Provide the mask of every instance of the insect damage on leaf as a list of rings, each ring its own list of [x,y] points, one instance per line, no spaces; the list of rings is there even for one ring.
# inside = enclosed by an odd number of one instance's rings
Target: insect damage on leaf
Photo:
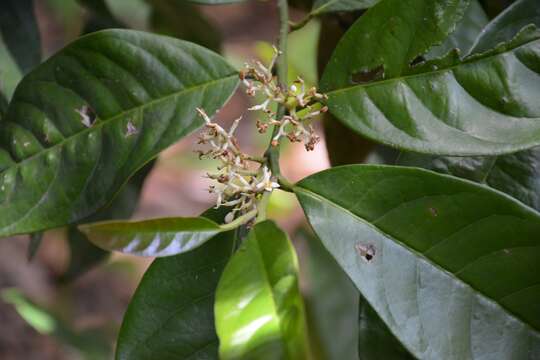
[[[365,245],[363,244],[358,243],[354,246],[359,256],[365,261],[369,263],[374,259],[376,252],[376,250],[374,246],[370,244]]]
[[[385,75],[384,65],[380,65],[376,67],[371,69],[361,69],[360,71],[356,72],[351,75],[351,84],[362,84],[367,83],[378,80],[384,79]]]
[[[86,128],[92,127],[97,117],[95,113],[89,106],[85,105],[84,105],[79,109],[75,109],[75,113],[76,111],[81,117],[81,122]]]
[[[139,131],[135,126],[131,120],[129,120],[126,126],[126,130],[125,137],[129,137],[133,135],[138,134]]]

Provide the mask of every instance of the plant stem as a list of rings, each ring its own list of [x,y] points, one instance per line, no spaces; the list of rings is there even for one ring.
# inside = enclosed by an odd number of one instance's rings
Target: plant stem
[[[280,190],[282,190],[288,192],[293,192],[293,190],[294,184],[284,177],[280,175],[278,178],[278,182],[280,186]]]
[[[288,59],[287,54],[287,42],[289,27],[289,23],[288,4],[287,0],[277,0],[279,15],[280,27],[278,43],[278,49],[280,54],[276,64],[277,67],[278,81],[279,86],[286,91],[288,87],[288,72],[287,63]],[[268,163],[273,175],[277,177],[280,176],[279,157],[279,143],[276,147],[270,144],[265,152],[265,156],[268,160]],[[277,118],[280,119],[285,115],[286,111],[285,106],[280,103],[277,110]],[[273,126],[272,138],[276,135],[279,130],[279,126]]]
[[[272,192],[265,192],[264,191],[263,196],[258,205],[258,209],[259,211],[256,219],[256,223],[266,220],[266,213],[270,198]]]
[[[289,22],[290,26],[290,32],[292,32],[298,30],[302,28],[312,19],[313,15],[310,13],[298,22]]]
[[[221,230],[223,231],[227,231],[235,229],[240,226],[245,224],[255,217],[257,214],[257,209],[254,209],[245,214],[240,216],[229,223],[220,225]]]

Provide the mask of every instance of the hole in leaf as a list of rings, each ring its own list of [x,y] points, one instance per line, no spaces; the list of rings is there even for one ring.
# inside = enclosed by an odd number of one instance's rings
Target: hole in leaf
[[[414,59],[413,60],[409,65],[412,68],[416,66],[418,66],[423,64],[427,61],[426,60],[423,56],[419,56]]]
[[[351,75],[351,82],[355,84],[360,84],[367,83],[378,80],[384,79],[384,65],[380,65],[372,69],[361,69],[360,71],[356,72]]]
[[[359,256],[365,261],[369,263],[374,259],[376,252],[376,250],[374,246],[370,244],[366,245],[364,245],[359,243],[355,245],[355,248]]]

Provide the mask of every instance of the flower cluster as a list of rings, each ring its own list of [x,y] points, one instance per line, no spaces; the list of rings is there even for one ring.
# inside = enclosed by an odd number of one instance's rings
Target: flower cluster
[[[206,151],[198,151],[200,157],[215,159],[220,161],[217,173],[207,174],[209,178],[215,180],[218,184],[210,186],[209,192],[217,194],[216,208],[223,206],[232,207],[232,209],[225,218],[225,222],[231,222],[236,216],[252,212],[256,212],[258,203],[261,199],[264,192],[270,192],[275,188],[279,187],[278,183],[274,180],[270,171],[262,160],[253,158],[241,151],[234,133],[241,119],[240,117],[234,121],[229,131],[225,131],[222,127],[212,121],[202,109],[196,109],[205,122],[205,130],[197,143],[210,145],[210,149]]]
[[[240,78],[246,87],[246,95],[255,96],[260,93],[266,99],[260,104],[249,108],[250,111],[263,111],[265,115],[264,120],[257,120],[257,127],[260,133],[265,133],[270,125],[278,126],[278,130],[272,138],[272,145],[277,146],[281,138],[285,136],[292,142],[303,142],[307,151],[313,150],[320,139],[315,133],[311,123],[312,119],[329,109],[320,102],[327,98],[325,94],[318,93],[316,87],[306,88],[304,80],[299,78],[287,89],[281,89],[272,71],[280,52],[274,48],[274,55],[268,67],[257,61],[252,64],[246,64],[240,73]],[[282,104],[287,111],[287,115],[277,118],[277,114],[270,109],[271,103]]]

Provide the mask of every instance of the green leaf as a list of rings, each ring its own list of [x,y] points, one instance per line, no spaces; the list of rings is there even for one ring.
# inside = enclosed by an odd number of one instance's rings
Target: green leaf
[[[484,184],[507,194],[533,208],[540,211],[540,146],[532,149],[508,155],[495,157],[455,157],[431,156],[413,153],[402,153],[398,160],[398,165],[415,166],[467,179]]]
[[[107,221],[78,226],[80,230],[96,245],[106,250],[142,256],[154,256],[158,257],[175,255],[181,253],[187,252],[201,245],[217,234],[222,231],[219,225],[212,221],[203,217],[193,218],[164,218],[140,221]]]
[[[306,355],[306,333],[303,303],[298,287],[298,265],[295,251],[286,234],[270,221],[265,221],[254,226],[243,245],[234,255],[226,266],[217,288],[215,308],[217,333],[220,340],[220,347],[219,351],[221,359],[303,359]]]
[[[446,155],[493,155],[509,153],[530,148],[540,144],[540,108],[536,99],[540,89],[540,82],[535,80],[540,76],[540,56],[537,50],[540,43],[540,31],[530,27],[524,29],[514,40],[489,52],[460,60],[457,53],[452,52],[442,59],[436,59],[410,69],[409,74],[367,84],[357,85],[330,92],[328,104],[332,113],[352,129],[374,140],[405,150],[426,153]]]
[[[359,305],[359,335],[358,352],[361,360],[396,360],[415,359],[394,336],[385,324],[365,299],[361,298]]]
[[[66,271],[60,276],[60,280],[65,282],[73,280],[104,260],[108,257],[109,252],[105,251],[91,243],[84,233],[79,230],[75,224],[68,227],[67,237],[70,254],[70,259]],[[100,221],[114,219],[123,219],[130,218],[134,212],[139,201],[139,197],[145,180],[147,176],[153,168],[154,160],[139,170],[128,182],[114,199],[110,206],[100,211],[81,221],[82,223]]]
[[[335,90],[349,87],[357,82],[362,82],[364,78],[372,79],[372,73],[377,73],[379,79],[391,79],[400,75],[408,70],[409,64],[419,56],[427,52],[432,45],[442,42],[454,29],[456,25],[462,17],[469,4],[469,0],[383,0],[370,9],[354,23],[339,42],[322,76],[321,87],[323,91]]]
[[[218,359],[218,341],[214,326],[214,317],[213,310],[215,290],[224,267],[233,251],[235,238],[233,231],[218,235],[200,247],[188,253],[155,260],[145,274],[127,310],[118,338],[116,359],[121,360],[155,359],[164,360],[191,359]]]
[[[534,358],[540,355],[540,214],[501,193],[468,181],[420,169],[386,166],[354,165],[336,168],[313,175],[299,182],[295,191],[313,228],[325,245],[351,278],[364,296],[407,349],[418,358],[463,359],[479,358],[487,353],[506,359]]]
[[[91,243],[85,234],[78,230],[77,226],[69,226],[67,229],[67,239],[69,250],[69,262],[65,271],[59,277],[59,282],[67,282],[72,281],[108,258],[109,252],[98,247]]]
[[[448,36],[442,44],[431,49],[426,58],[432,58],[441,57],[453,49],[460,49],[462,54],[468,54],[482,29],[488,24],[489,20],[478,0],[471,0],[471,1],[461,21],[457,25],[456,30]]]
[[[16,288],[4,288],[0,290],[0,298],[6,302],[12,304],[19,315],[25,322],[41,334],[51,337],[62,344],[66,345],[71,349],[71,353],[76,349],[77,359],[93,360],[110,358],[112,351],[110,341],[106,337],[106,329],[102,328],[94,328],[82,330],[76,330],[77,326],[67,323],[63,319],[65,314],[59,314],[33,302]]]
[[[376,4],[379,0],[316,0],[313,5],[310,15],[314,16],[329,12],[348,11],[358,10],[365,9],[369,8]]]
[[[316,355],[316,359],[345,359],[349,360],[358,359],[358,317],[359,295],[358,291],[347,275],[325,248],[319,238],[311,232],[303,229],[295,235],[295,242],[302,240],[300,247],[306,255],[300,258],[300,267],[301,277],[306,283],[304,294],[305,299],[307,320],[310,331],[311,345],[319,348],[311,351]]]
[[[181,39],[190,41],[206,47],[214,51],[219,52],[221,47],[221,40],[219,32],[203,15],[194,5],[184,1],[174,0],[146,0],[152,7],[150,22],[153,31]]]
[[[202,107],[211,115],[224,104],[236,88],[238,81],[235,70],[218,55],[196,45],[171,38],[127,30],[107,30],[82,37],[58,53],[25,77],[18,87],[10,104],[7,115],[1,122],[0,147],[0,236],[38,231],[75,222],[88,216],[107,204],[129,177],[166,147],[198,128],[203,122],[196,114],[195,107]]]
[[[34,4],[33,0],[2,0],[0,3],[0,29],[3,39],[24,74],[40,63],[41,59],[41,46],[39,30],[37,24],[34,14]]]
[[[398,160],[399,165],[415,166],[449,174],[485,184],[506,193],[528,205],[540,211],[540,147],[508,155],[491,157],[453,157],[435,156],[413,153],[402,153]],[[540,26],[540,18],[531,2],[519,1],[493,20],[481,33],[477,41],[478,46],[472,51],[481,51],[483,47],[494,47],[500,42],[512,39],[519,31],[522,25],[532,23]],[[464,52],[468,52],[468,41],[461,41],[455,44]]]
[[[479,37],[476,40],[471,52],[479,53],[487,51],[497,45],[505,42],[513,38],[518,31],[529,24],[534,24],[540,28],[540,7],[537,0],[519,0],[510,6],[488,25],[483,30]]]

